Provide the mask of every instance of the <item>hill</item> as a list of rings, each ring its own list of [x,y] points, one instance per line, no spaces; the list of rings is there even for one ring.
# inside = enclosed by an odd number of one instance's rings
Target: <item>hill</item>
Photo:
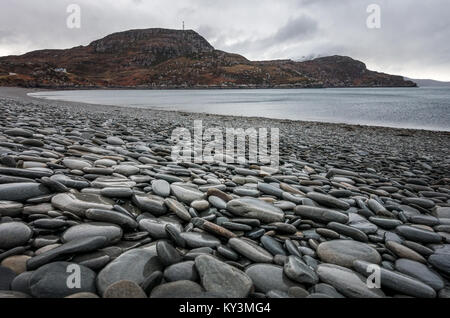
[[[109,35],[86,46],[80,46],[63,50],[43,50],[35,51],[19,56],[0,57],[0,86],[42,87],[51,88],[91,88],[95,87],[150,88],[200,88],[217,87],[228,88],[239,87],[243,88],[324,87],[415,87],[415,83],[405,80],[400,76],[394,76],[368,70],[365,64],[346,56],[334,56],[318,58],[310,61],[297,62],[290,60],[262,61],[251,61],[240,55],[217,50],[204,38],[192,30],[145,29],[127,31]]]

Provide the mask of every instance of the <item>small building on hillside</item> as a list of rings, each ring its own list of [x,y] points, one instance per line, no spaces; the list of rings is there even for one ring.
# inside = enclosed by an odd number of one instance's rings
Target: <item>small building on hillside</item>
[[[67,72],[66,68],[55,68],[54,71],[57,72],[63,73],[67,73]]]

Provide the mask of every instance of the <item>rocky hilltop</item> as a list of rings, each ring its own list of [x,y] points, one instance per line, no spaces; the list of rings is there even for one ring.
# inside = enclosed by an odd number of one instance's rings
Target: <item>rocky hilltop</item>
[[[288,87],[411,87],[417,86],[413,81],[406,81],[401,77],[370,71],[364,63],[342,56],[331,56],[304,62],[297,62],[290,60],[264,61],[251,61],[240,55],[217,50],[204,38],[192,30],[144,29],[116,33],[86,45],[63,50],[39,50],[19,56],[0,57],[0,86],[11,86],[60,88],[79,87],[129,87],[152,88],[178,88],[239,87],[243,88]]]

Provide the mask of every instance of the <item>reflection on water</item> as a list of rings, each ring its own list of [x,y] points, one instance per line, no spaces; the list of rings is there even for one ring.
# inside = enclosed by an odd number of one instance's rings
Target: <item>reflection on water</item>
[[[209,113],[226,115],[253,116],[272,118],[382,126],[450,131],[450,88],[346,88],[344,89],[269,89],[247,90],[92,90],[41,92],[30,94],[31,96],[49,99],[109,105]]]

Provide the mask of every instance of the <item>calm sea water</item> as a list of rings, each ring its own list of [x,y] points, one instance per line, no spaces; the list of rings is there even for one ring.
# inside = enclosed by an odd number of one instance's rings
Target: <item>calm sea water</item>
[[[450,131],[450,88],[346,88],[344,89],[272,89],[250,90],[95,90],[61,91],[32,93],[31,96],[48,99],[97,104],[170,110],[176,110],[227,115],[254,116],[271,118],[380,126]]]

